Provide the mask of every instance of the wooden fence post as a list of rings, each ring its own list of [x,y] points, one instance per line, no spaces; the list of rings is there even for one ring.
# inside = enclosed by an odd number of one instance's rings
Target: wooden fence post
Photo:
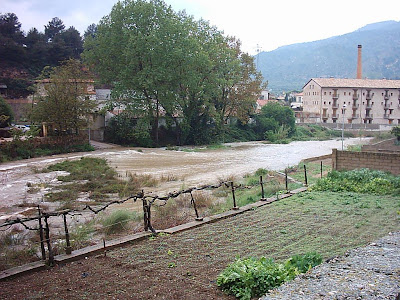
[[[323,163],[321,160],[320,165],[320,178],[324,177],[323,176]]]
[[[305,163],[304,166],[304,171],[305,181],[305,185],[308,186],[307,171]]]
[[[39,216],[38,220],[39,224],[39,232],[40,242],[41,250],[42,260],[46,260],[46,255],[44,243],[43,230],[42,219],[41,214],[40,205],[38,205],[38,212]]]
[[[235,190],[233,181],[231,181],[231,186],[233,201],[233,208],[231,209],[236,210],[240,209],[239,208],[238,206],[237,208],[235,194]]]
[[[285,168],[285,186],[287,192],[288,190],[288,175],[287,168]]]
[[[148,229],[148,215],[147,204],[147,200],[144,198],[142,198],[143,205],[143,209],[144,225],[144,231],[148,231],[149,227]]]
[[[49,266],[53,266],[54,264],[54,256],[51,245],[50,238],[50,231],[48,221],[48,215],[45,215],[45,226],[46,224],[45,230],[45,234],[46,240],[49,256],[48,262]]]
[[[195,212],[196,216],[195,220],[198,221],[203,221],[203,218],[199,216],[198,212],[194,198],[192,194],[192,192],[190,192],[191,198],[191,202],[193,205]]]
[[[268,200],[265,198],[265,194],[264,190],[263,181],[262,175],[260,175],[260,179],[261,191],[261,199],[259,200],[264,201]]]
[[[72,248],[70,244],[70,239],[69,232],[68,230],[66,217],[67,213],[65,213],[63,214],[64,224],[65,234],[66,242],[66,246],[65,250],[67,255],[70,255],[72,252]]]

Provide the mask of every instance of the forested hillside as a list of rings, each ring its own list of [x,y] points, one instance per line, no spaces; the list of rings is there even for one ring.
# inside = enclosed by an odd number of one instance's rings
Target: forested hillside
[[[48,24],[44,26],[44,32],[39,31],[37,28],[32,28],[26,33],[21,30],[21,24],[14,13],[0,14],[0,84],[7,84],[7,93],[9,98],[23,97],[32,92],[30,88],[33,81],[41,72],[45,66],[57,66],[59,62],[71,58],[79,58],[83,50],[83,39],[78,31],[72,26],[66,29],[63,21],[56,17],[50,20]],[[89,29],[86,34],[90,34]]]
[[[322,40],[285,46],[269,52],[261,52],[258,59],[259,63],[258,67],[269,84],[269,88],[275,92],[295,90],[301,90],[311,77],[327,77],[352,78],[356,77],[357,55],[357,45],[362,44],[363,77],[374,79],[384,78],[391,79],[400,79],[400,22],[390,21],[377,23],[371,24],[351,33]]]

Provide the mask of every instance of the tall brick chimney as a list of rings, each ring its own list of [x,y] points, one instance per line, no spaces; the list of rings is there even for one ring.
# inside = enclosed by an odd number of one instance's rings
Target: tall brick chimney
[[[358,45],[358,51],[357,68],[357,77],[355,78],[359,79],[362,79],[362,45]]]

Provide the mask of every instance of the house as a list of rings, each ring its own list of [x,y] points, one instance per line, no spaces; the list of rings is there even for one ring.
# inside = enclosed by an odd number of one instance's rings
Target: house
[[[291,108],[294,110],[301,110],[303,106],[303,93],[295,93],[294,95],[295,101],[290,103]]]
[[[400,80],[349,79],[327,78],[311,78],[303,88],[303,112],[308,113],[314,117],[304,121],[310,123],[332,123],[369,124],[395,125],[400,124]]]

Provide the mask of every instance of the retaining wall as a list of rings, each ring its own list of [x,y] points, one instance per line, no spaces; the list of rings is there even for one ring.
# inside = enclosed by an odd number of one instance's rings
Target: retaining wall
[[[367,168],[371,169],[384,171],[389,172],[395,175],[400,175],[400,153],[389,153],[367,152],[338,151],[337,149],[333,149],[332,156],[332,169],[339,170],[350,170],[363,168]]]
[[[398,145],[396,144],[397,138],[392,138],[394,139],[390,139],[379,142],[374,144],[368,145],[363,145],[361,149],[363,150],[361,151],[378,152],[400,152],[400,145]]]

